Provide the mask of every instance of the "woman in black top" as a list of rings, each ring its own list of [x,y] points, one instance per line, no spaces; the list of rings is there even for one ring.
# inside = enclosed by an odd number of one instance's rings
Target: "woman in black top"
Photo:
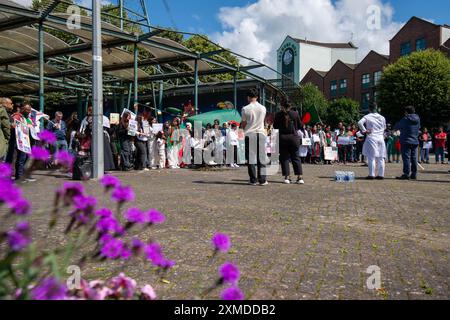
[[[301,128],[302,124],[298,112],[293,110],[291,105],[287,100],[281,101],[281,111],[275,115],[274,128],[279,130],[280,150],[280,161],[282,169],[282,173],[285,178],[285,184],[291,184],[289,161],[290,159],[294,168],[294,172],[297,177],[296,184],[304,184],[303,177],[302,179],[303,171],[299,151],[301,141],[297,131]]]

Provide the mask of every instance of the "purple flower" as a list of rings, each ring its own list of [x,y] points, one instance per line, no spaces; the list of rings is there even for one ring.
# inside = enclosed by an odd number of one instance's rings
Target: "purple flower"
[[[58,191],[57,191],[60,195],[65,197],[66,196],[70,197],[71,199],[75,196],[82,195],[84,192],[84,188],[82,184],[77,182],[67,182],[63,184],[62,188],[58,189]]]
[[[100,217],[103,218],[109,218],[113,216],[113,214],[111,210],[107,208],[103,208],[99,210],[97,210],[95,214]]]
[[[72,169],[75,160],[74,156],[69,153],[68,151],[62,150],[58,152],[57,152],[55,156],[55,160],[59,163],[58,164],[68,169]]]
[[[109,234],[105,234],[100,237],[99,242],[100,245],[104,245],[105,244],[115,238],[111,235]]]
[[[136,238],[133,238],[131,242],[131,246],[132,250],[135,255],[140,255],[142,252],[145,246],[143,242],[140,240]]]
[[[119,187],[121,184],[120,180],[114,176],[109,175],[105,175],[100,181],[101,185],[107,189],[110,189]]]
[[[3,202],[15,202],[17,198],[18,199],[22,198],[22,193],[20,189],[14,185],[12,181],[10,180],[0,180],[0,203]]]
[[[42,147],[32,147],[31,156],[34,160],[46,162],[47,161],[50,159],[50,152],[44,148]]]
[[[18,199],[14,201],[9,201],[7,204],[8,208],[12,210],[16,215],[22,216],[29,215],[31,211],[31,207],[29,202],[27,200],[18,198],[20,199]]]
[[[12,175],[12,169],[10,164],[4,163],[0,163],[0,179],[10,179]]]
[[[147,217],[146,218],[146,223],[153,224],[153,225],[160,224],[164,223],[166,218],[165,218],[164,214],[163,214],[155,209],[152,209],[146,213]]]
[[[231,246],[231,242],[229,236],[220,233],[216,233],[213,237],[212,239],[212,243],[216,251],[219,251],[225,253],[229,250]]]
[[[231,287],[222,291],[222,292],[221,296],[222,300],[235,301],[239,301],[244,300],[244,295],[242,291],[237,287]]]
[[[25,234],[16,230],[12,230],[6,233],[7,236],[8,244],[12,251],[19,252],[26,248],[31,242],[31,239]]]
[[[38,134],[38,138],[45,143],[52,144],[50,145],[55,145],[57,141],[57,138],[55,134],[47,130],[44,130]]]
[[[52,278],[47,278],[41,281],[38,286],[37,286],[31,290],[31,298],[34,300],[62,300],[66,299],[66,294],[67,290],[66,286],[61,283],[55,278],[51,277]]]
[[[129,260],[132,256],[132,251],[126,246],[128,245],[124,245],[124,246],[121,253],[121,259],[125,260]]]
[[[16,230],[20,232],[25,234],[29,232],[30,232],[30,225],[28,221],[21,221],[16,224]]]
[[[97,199],[92,196],[88,196],[78,195],[74,197],[73,198],[74,206],[77,210],[82,211],[87,213],[91,213],[97,204]]]
[[[145,285],[142,289],[141,287],[141,299],[144,300],[156,300],[156,294],[153,288],[149,285]]]
[[[125,202],[130,202],[135,200],[135,194],[132,188],[131,187],[127,187],[119,186],[114,191],[112,195],[112,199],[117,202],[121,204]]]
[[[148,245],[145,249],[145,252],[148,260],[150,260],[154,266],[159,266],[165,261],[164,256],[162,252],[162,249],[160,245],[156,243],[153,243]]]
[[[101,249],[101,256],[106,258],[113,259],[117,259],[121,256],[124,249],[124,245],[123,241],[119,239],[111,238],[110,240],[104,243]]]
[[[123,233],[123,229],[119,222],[113,217],[104,217],[106,218],[102,218],[97,222],[96,227],[98,231],[102,234],[109,233],[116,233],[120,234]]]
[[[132,299],[136,290],[137,282],[133,279],[125,276],[122,272],[119,276],[112,279],[111,280],[109,285],[113,292],[113,295],[117,298]]]
[[[238,268],[234,264],[227,262],[221,266],[219,271],[221,276],[221,280],[224,282],[233,284],[237,283],[240,277],[240,272]]]
[[[160,264],[159,266],[163,268],[164,269],[170,269],[174,267],[176,263],[175,261],[171,260],[163,260]]]
[[[146,219],[144,213],[140,209],[136,208],[131,208],[126,211],[125,216],[126,220],[131,223],[135,223],[142,224],[146,222]]]
[[[15,229],[11,230],[10,231],[6,233],[8,244],[13,251],[18,252],[22,251],[24,249],[31,243],[30,234],[30,226],[28,222],[24,221],[22,222],[18,222],[15,227]]]

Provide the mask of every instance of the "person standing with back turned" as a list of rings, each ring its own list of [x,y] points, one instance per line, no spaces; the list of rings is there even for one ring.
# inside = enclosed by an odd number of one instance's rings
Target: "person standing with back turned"
[[[359,121],[358,125],[362,133],[366,134],[366,139],[363,148],[363,155],[368,159],[369,173],[368,180],[383,180],[385,173],[385,161],[387,154],[386,145],[384,139],[384,133],[386,129],[386,119],[378,113],[376,105],[372,104],[369,108],[369,114]],[[378,174],[376,177],[376,165],[378,168]]]
[[[403,174],[401,177],[397,177],[398,180],[416,180],[417,176],[418,158],[417,158],[419,142],[419,132],[421,125],[420,117],[415,113],[414,107],[410,106],[405,108],[405,117],[399,122],[395,126],[395,130],[400,130],[401,132],[400,138],[402,158],[403,160]]]
[[[242,122],[241,127],[245,133],[246,157],[248,161],[248,171],[250,178],[250,185],[257,185],[257,181],[262,186],[268,185],[266,174],[266,161],[265,150],[266,134],[264,125],[266,114],[266,108],[258,102],[259,94],[256,89],[251,89],[247,94],[249,105],[248,105],[242,109]]]

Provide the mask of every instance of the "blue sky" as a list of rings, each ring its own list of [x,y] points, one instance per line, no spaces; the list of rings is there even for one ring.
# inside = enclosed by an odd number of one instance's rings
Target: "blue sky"
[[[195,31],[210,34],[221,31],[222,27],[217,15],[221,7],[243,6],[257,1],[239,0],[228,0],[224,1],[214,0],[194,0],[190,1],[182,0],[167,0],[177,27],[181,30],[186,31]],[[415,15],[432,20],[437,23],[442,24],[446,23],[450,25],[450,1],[446,0],[393,0],[389,3],[394,7],[394,20],[398,22],[406,22],[410,17]],[[163,4],[163,0],[147,0],[147,4],[149,8],[152,24],[156,24],[166,26],[173,26],[170,18]]]

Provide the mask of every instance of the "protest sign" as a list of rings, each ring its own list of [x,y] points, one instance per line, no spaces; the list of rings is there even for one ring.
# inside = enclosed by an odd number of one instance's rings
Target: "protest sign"
[[[302,141],[302,146],[311,146],[312,144],[311,139],[309,138],[303,138]]]
[[[159,123],[154,124],[152,125],[152,129],[153,133],[157,134],[158,133],[163,131],[163,124]]]
[[[15,127],[16,138],[17,148],[21,151],[28,154],[31,154],[31,146],[29,134],[29,129],[27,125],[19,121],[15,120],[15,124],[16,128]]]
[[[111,113],[110,116],[110,125],[118,125],[120,122],[120,114],[116,113]]]
[[[129,122],[128,135],[132,136],[136,136],[137,132],[138,132],[138,125],[137,121],[133,120],[130,120]]]
[[[326,161],[336,161],[338,157],[337,150],[331,147],[325,147],[324,150],[324,156]]]
[[[128,109],[124,108],[123,112],[122,112],[121,116],[122,118],[125,113],[129,113],[131,116],[131,120],[135,120],[137,116],[136,114]]]

